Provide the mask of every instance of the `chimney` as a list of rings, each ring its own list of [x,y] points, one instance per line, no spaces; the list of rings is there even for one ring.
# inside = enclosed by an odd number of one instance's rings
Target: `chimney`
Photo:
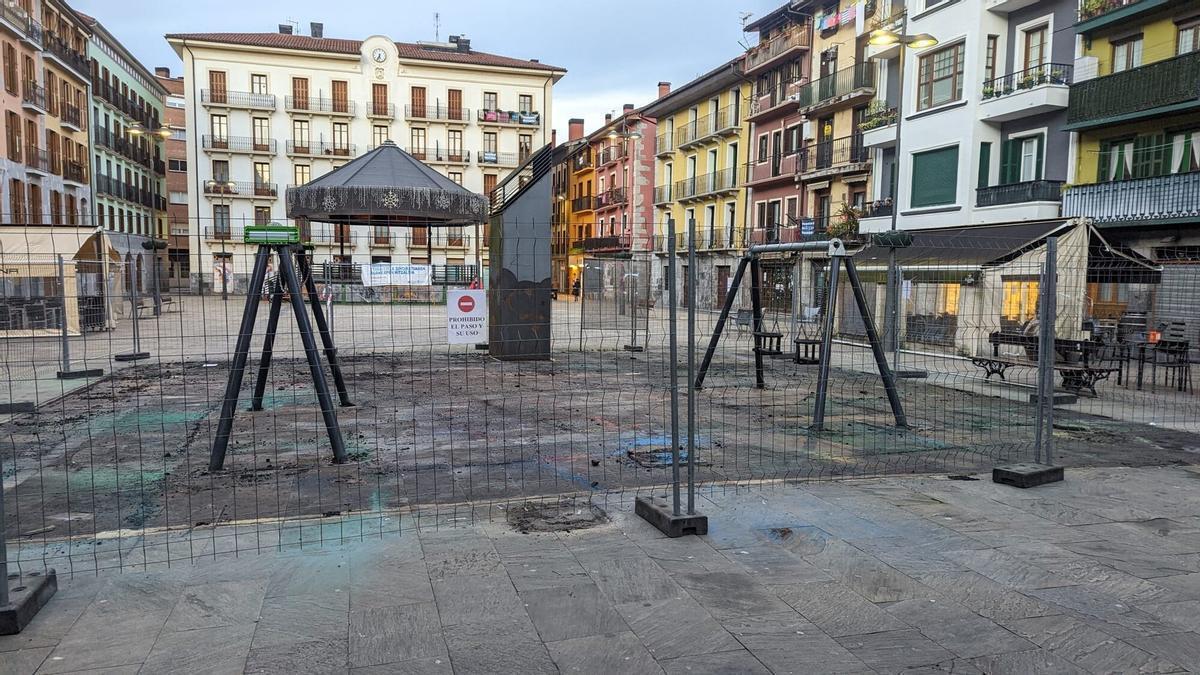
[[[569,120],[569,128],[568,141],[575,141],[584,138],[584,120],[580,118],[573,118]]]
[[[310,33],[311,37],[318,38],[323,38],[323,23],[319,22],[310,22]]]
[[[627,114],[634,110],[635,107],[634,104],[624,104],[623,107],[623,114]]]
[[[606,125],[612,122],[612,113],[606,113],[605,116],[605,123]]]
[[[281,34],[289,35],[293,34],[293,27],[289,24],[278,24],[278,32]]]
[[[658,84],[658,98],[664,98],[670,93],[671,89],[671,82],[661,81]]]
[[[465,53],[470,52],[471,41],[464,35],[450,35],[448,41],[456,46],[456,51]]]
[[[170,67],[155,67],[155,76],[163,78],[170,78]]]
[[[557,133],[556,129],[551,129],[551,133],[550,142],[551,147],[557,147]]]

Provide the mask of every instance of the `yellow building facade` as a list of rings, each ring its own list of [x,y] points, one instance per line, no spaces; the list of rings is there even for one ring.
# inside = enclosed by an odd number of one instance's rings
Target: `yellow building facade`
[[[1166,240],[1174,246],[1194,246],[1200,239],[1200,125],[1200,100],[1195,96],[1200,84],[1200,14],[1194,2],[1182,0],[1143,0],[1137,1],[1089,0],[1084,3],[1075,29],[1083,52],[1075,64],[1066,128],[1076,134],[1071,182],[1064,192],[1063,215],[1088,217],[1111,237],[1154,259]]]
[[[655,263],[652,276],[658,289],[665,289],[668,248],[668,221],[673,218],[676,225],[676,247],[681,265],[677,268],[681,303],[686,296],[687,223],[695,222],[698,256],[695,291],[697,307],[718,308],[724,301],[734,270],[747,242],[747,214],[744,183],[750,148],[749,124],[744,121],[750,106],[751,84],[743,77],[741,56],[663,96],[644,109],[645,114],[657,119],[655,178]]]

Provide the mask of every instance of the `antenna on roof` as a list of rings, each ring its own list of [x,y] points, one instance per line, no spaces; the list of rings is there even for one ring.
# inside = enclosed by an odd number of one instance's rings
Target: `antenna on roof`
[[[435,12],[434,16],[435,24],[435,42],[440,41],[440,13]]]
[[[753,12],[748,12],[744,11],[739,13],[739,17],[744,31],[749,19],[753,16]]]

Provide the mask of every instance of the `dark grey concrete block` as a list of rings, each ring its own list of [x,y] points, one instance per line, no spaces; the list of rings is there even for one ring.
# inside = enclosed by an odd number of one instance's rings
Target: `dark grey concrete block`
[[[1035,487],[1039,485],[1055,482],[1061,482],[1064,476],[1063,467],[1056,467],[1032,463],[1023,463],[999,467],[994,467],[993,472],[993,482],[1023,488]]]
[[[9,604],[0,607],[0,635],[11,635],[19,633],[31,622],[41,608],[44,607],[57,590],[57,577],[54,570],[50,569],[45,574],[33,573],[11,579],[0,579],[0,583],[9,583]]]
[[[1052,397],[1052,405],[1066,405],[1073,404],[1078,402],[1078,396],[1074,394],[1055,392]],[[1039,403],[1040,399],[1038,394],[1029,394],[1029,403]]]
[[[635,502],[635,510],[636,514],[650,523],[669,537],[679,537],[689,535],[695,535],[702,536],[708,533],[708,524],[707,517],[699,514],[689,515],[685,513],[675,515],[671,506],[666,500],[658,497],[638,497]]]

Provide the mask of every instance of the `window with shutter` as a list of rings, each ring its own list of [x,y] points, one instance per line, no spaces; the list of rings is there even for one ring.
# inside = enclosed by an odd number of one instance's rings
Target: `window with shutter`
[[[982,189],[989,186],[991,142],[982,142],[980,146],[979,168],[978,179],[978,188]]]
[[[953,204],[956,200],[958,157],[958,146],[913,154],[911,206],[920,207]]]
[[[1001,153],[1001,167],[999,184],[1006,185],[1014,183],[1019,181],[1020,165],[1020,150],[1019,145],[1020,141],[1015,139],[1009,139],[1002,142]]]

